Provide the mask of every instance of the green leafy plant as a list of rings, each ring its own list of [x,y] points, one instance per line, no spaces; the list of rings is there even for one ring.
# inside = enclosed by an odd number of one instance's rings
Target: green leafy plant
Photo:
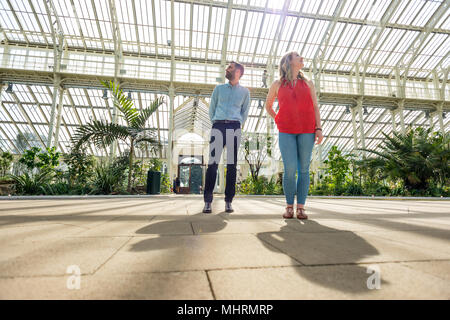
[[[121,193],[123,190],[123,183],[125,179],[125,170],[123,164],[119,162],[116,162],[112,164],[108,164],[100,163],[95,169],[94,174],[93,185],[93,189],[92,193],[97,194],[104,194]]]
[[[146,180],[146,172],[145,168],[148,166],[140,160],[139,161],[135,161],[132,168],[133,172],[132,181],[131,181],[133,188],[144,185]]]
[[[84,150],[73,150],[68,154],[64,155],[64,161],[67,165],[68,169],[68,180],[70,185],[73,186],[80,184],[82,185],[87,183],[93,175],[94,170],[96,161],[94,156],[86,154]]]
[[[44,151],[37,147],[33,147],[30,149],[26,150],[22,156],[19,160],[19,163],[23,164],[28,170],[32,170],[36,168],[43,171],[47,171],[51,170],[55,168],[59,165],[60,152],[56,152],[56,147],[46,148]]]
[[[343,191],[343,187],[345,182],[349,175],[350,171],[350,162],[345,155],[342,155],[342,151],[337,148],[337,146],[332,146],[328,154],[328,159],[323,162],[328,165],[325,172],[329,174],[337,192],[340,193]]]
[[[168,174],[166,173],[161,175],[161,193],[170,193],[171,186],[171,182]]]
[[[0,153],[0,177],[4,177],[9,172],[11,165],[13,161],[13,155],[9,152],[5,151]]]
[[[152,152],[157,151],[161,146],[155,137],[155,130],[151,128],[146,128],[146,122],[163,102],[162,98],[157,99],[151,103],[150,107],[140,110],[134,107],[133,102],[126,97],[119,85],[111,81],[106,82],[102,80],[101,84],[112,91],[114,106],[121,114],[125,121],[126,125],[97,121],[78,127],[72,141],[75,150],[77,150],[86,143],[92,142],[99,147],[111,145],[114,141],[121,140],[125,142],[130,146],[128,162],[129,166],[127,190],[130,192],[132,186],[131,179],[133,172],[133,166],[134,150],[137,145],[145,142],[149,144]]]
[[[161,171],[163,163],[160,159],[156,158],[151,158],[149,162],[149,171]]]
[[[364,191],[362,187],[358,184],[351,182],[347,184],[344,191],[344,195],[353,196],[360,196],[364,194]]]
[[[379,174],[381,179],[390,178],[392,181],[401,180],[406,189],[411,190],[426,190],[432,182],[443,187],[449,184],[450,170],[450,138],[448,134],[444,136],[438,132],[432,133],[430,129],[419,128],[413,129],[410,128],[405,134],[398,132],[393,132],[392,138],[383,132],[385,139],[379,147],[380,151],[368,149],[362,149],[376,156],[362,161],[361,164],[374,170]]]
[[[42,193],[46,195],[57,195],[74,194],[72,188],[68,183],[64,182],[60,182],[58,183],[50,184],[46,184],[41,187]]]
[[[26,172],[21,175],[11,175],[12,180],[15,182],[15,189],[18,194],[27,194],[32,195],[45,193],[45,188],[52,179],[54,174],[49,169],[45,169],[36,173]]]
[[[282,188],[281,181],[272,177],[269,181],[266,177],[258,177],[256,181],[254,180],[252,176],[249,176],[239,184],[238,190],[240,194],[267,195],[280,195],[284,193]]]

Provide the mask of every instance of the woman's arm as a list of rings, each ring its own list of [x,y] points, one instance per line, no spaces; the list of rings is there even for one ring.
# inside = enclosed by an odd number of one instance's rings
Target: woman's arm
[[[274,81],[269,90],[266,100],[265,108],[266,110],[272,118],[275,118],[276,114],[272,107],[275,100],[277,96],[278,90],[280,85],[280,81],[279,80],[275,80],[277,81]]]
[[[321,128],[321,124],[320,113],[316,94],[315,89],[315,87],[312,81],[307,81],[309,88],[310,88],[311,96],[313,103],[315,114],[315,124],[316,122],[315,129],[320,128],[320,130],[315,130],[317,144],[321,143],[323,139],[323,134]]]

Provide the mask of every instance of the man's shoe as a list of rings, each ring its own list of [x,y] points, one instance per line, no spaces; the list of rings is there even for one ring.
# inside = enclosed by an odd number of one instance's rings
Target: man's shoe
[[[225,211],[228,213],[230,213],[234,211],[232,207],[231,202],[226,202],[225,205]]]
[[[212,211],[211,207],[211,203],[209,202],[205,202],[205,207],[204,205],[203,213],[211,213]]]

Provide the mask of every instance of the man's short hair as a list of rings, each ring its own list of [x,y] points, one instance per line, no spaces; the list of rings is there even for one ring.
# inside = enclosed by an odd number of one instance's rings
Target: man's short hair
[[[230,62],[235,64],[235,68],[239,69],[241,74],[241,78],[243,76],[244,72],[244,66],[241,64],[237,62],[233,61]]]

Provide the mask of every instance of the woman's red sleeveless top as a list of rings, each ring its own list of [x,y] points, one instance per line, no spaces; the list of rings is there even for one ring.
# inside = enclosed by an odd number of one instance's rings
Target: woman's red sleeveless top
[[[315,133],[315,112],[310,89],[305,80],[298,79],[294,88],[287,80],[282,80],[281,86],[278,90],[278,100],[279,110],[275,117],[275,122],[277,125],[279,132],[292,134],[309,133]]]

